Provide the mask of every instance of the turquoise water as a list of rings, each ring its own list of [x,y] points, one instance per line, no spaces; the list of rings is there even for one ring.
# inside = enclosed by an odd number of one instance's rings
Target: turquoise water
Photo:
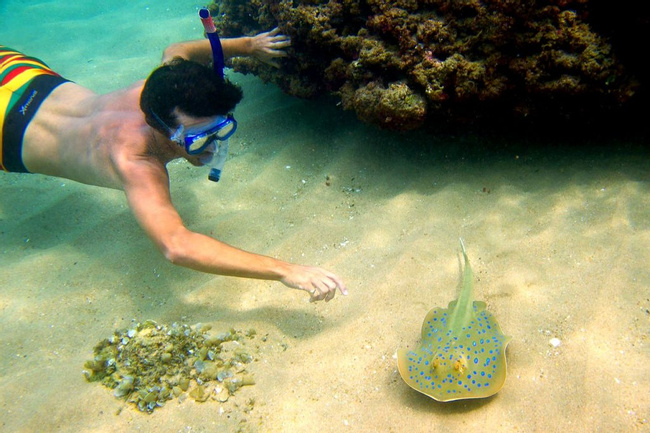
[[[245,98],[236,113],[240,124],[221,183],[207,184],[204,171],[181,162],[170,163],[173,199],[187,226],[242,248],[300,263],[322,265],[344,277],[351,293],[328,304],[309,304],[300,294],[277,283],[221,278],[172,266],[162,258],[136,224],[121,193],[36,175],[0,174],[0,404],[2,431],[23,431],[302,431],[317,424],[319,431],[595,431],[640,431],[647,427],[650,404],[650,350],[648,346],[650,264],[649,164],[647,142],[630,134],[586,138],[574,135],[483,137],[479,134],[389,134],[357,122],[352,114],[340,111],[335,100],[304,101],[289,97],[252,77],[229,75],[244,88]],[[6,1],[0,2],[0,43],[40,58],[65,77],[103,94],[147,77],[169,43],[202,36],[195,3],[182,1],[77,3]],[[149,417],[121,404],[108,389],[84,381],[81,371],[95,344],[117,328],[148,319],[164,322],[211,323],[216,328],[254,329],[268,337],[253,368],[257,383],[226,404],[172,401]],[[426,311],[456,298],[458,277],[457,244],[464,237],[476,276],[476,298],[485,300],[505,333],[514,337],[508,348],[508,376],[503,390],[489,400],[439,404],[412,391],[399,377],[394,354],[398,348],[415,347]],[[252,398],[254,409],[243,411]]]
[[[115,1],[93,2],[62,2],[56,1],[40,2],[4,1],[0,6],[2,13],[0,20],[3,43],[45,60],[49,66],[61,74],[100,93],[111,91],[131,83],[135,77],[144,79],[159,62],[162,51],[170,42],[195,38],[200,26],[196,21],[193,12],[197,4],[189,2],[160,1],[156,2],[121,2]]]

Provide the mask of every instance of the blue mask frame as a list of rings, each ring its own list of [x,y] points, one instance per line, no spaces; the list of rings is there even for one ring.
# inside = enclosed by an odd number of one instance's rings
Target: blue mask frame
[[[216,140],[220,141],[224,141],[234,134],[237,128],[237,122],[231,114],[224,116],[218,116],[217,119],[205,128],[198,130],[192,127],[188,128],[179,127],[172,137],[172,139],[185,147],[186,152],[190,155],[195,155],[201,153]],[[178,135],[178,139],[173,138]]]

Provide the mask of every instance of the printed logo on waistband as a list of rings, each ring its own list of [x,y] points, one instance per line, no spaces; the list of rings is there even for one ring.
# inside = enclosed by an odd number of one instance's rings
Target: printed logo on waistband
[[[26,115],[30,105],[37,94],[39,92],[36,90],[32,90],[32,92],[29,97],[27,101],[19,108],[19,112],[24,116]]]

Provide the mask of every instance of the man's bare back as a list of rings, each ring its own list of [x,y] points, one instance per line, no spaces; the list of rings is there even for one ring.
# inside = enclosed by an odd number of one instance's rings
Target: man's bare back
[[[138,104],[143,80],[128,88],[103,95],[99,95],[81,86],[71,82],[65,83],[56,88],[43,103],[25,131],[23,143],[23,162],[30,172],[66,178],[87,184],[118,189],[123,189],[122,177],[118,161],[145,156],[153,138],[152,130],[145,122]]]
[[[184,158],[194,165],[200,165],[200,155],[191,155],[171,140],[168,133],[152,127],[147,121],[140,105],[144,81],[140,81],[127,88],[103,95],[99,95],[70,81],[57,86],[43,102],[26,129],[22,144],[22,162],[29,172],[61,177],[92,185],[124,190],[131,209],[138,222],[166,258],[176,264],[208,273],[282,281],[287,286],[309,292],[311,301],[332,300],[337,290],[347,295],[345,285],[335,274],[318,267],[297,265],[238,249],[205,235],[187,230],[172,203],[169,188],[169,177],[165,165],[175,158]],[[275,30],[252,37],[222,40],[225,57],[242,55],[255,57],[268,63],[275,64],[275,58],[286,55],[281,49],[289,45],[289,40]],[[179,58],[206,64],[211,60],[211,50],[206,39],[175,44],[167,48],[163,56],[163,63]],[[195,117],[175,109],[175,120],[186,127],[208,124],[212,116]]]

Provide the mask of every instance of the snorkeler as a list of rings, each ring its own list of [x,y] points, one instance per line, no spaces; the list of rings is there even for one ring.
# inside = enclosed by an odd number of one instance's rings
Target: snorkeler
[[[241,89],[219,75],[209,66],[213,60],[213,50],[209,39],[172,44],[164,50],[161,66],[154,70],[148,78],[123,89],[101,95],[59,76],[39,60],[0,45],[0,167],[6,171],[42,174],[70,179],[82,183],[123,190],[132,211],[140,226],[169,261],[181,266],[213,274],[280,281],[289,287],[306,291],[311,301],[332,300],[337,290],[347,295],[344,283],[337,275],[319,267],[298,265],[238,249],[209,236],[188,230],[171,201],[167,163],[183,157],[195,166],[210,165],[216,181],[225,159],[228,138],[235,132],[237,124],[231,113],[242,97]],[[222,39],[220,47],[224,57],[249,56],[275,66],[290,41],[276,29],[250,37]]]

